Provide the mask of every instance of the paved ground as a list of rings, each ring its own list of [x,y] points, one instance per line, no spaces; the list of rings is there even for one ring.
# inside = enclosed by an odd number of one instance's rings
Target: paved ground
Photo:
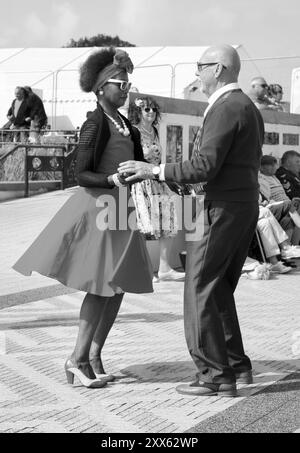
[[[9,268],[73,191],[65,191],[0,204],[0,254],[0,432],[21,433],[60,432],[135,433],[270,432],[296,432],[300,427],[299,397],[300,377],[299,367],[300,347],[299,303],[300,287],[299,269],[267,281],[253,281],[241,279],[236,294],[238,309],[246,350],[253,360],[255,383],[250,386],[240,386],[238,398],[205,397],[190,397],[177,394],[174,387],[179,383],[191,381],[195,371],[186,348],[183,331],[182,310],[183,283],[162,283],[155,285],[155,294],[136,296],[127,293],[120,313],[107,342],[104,353],[106,369],[120,377],[116,382],[102,389],[90,390],[77,384],[72,387],[67,384],[63,370],[64,361],[72,349],[76,335],[78,314],[84,294],[64,287],[56,282],[40,276],[22,277]]]

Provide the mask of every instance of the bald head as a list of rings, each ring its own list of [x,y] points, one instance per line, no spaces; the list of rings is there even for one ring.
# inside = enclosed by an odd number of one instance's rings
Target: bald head
[[[205,63],[214,62],[218,62],[222,64],[227,70],[227,72],[231,80],[229,81],[237,81],[240,69],[241,64],[240,63],[240,58],[237,51],[230,45],[223,44],[219,45],[213,46],[207,49],[204,53],[201,58],[201,62]]]
[[[257,77],[252,78],[251,83],[251,88],[253,95],[251,96],[256,96],[257,100],[258,99],[264,100],[268,93],[268,85],[266,81],[263,77],[259,76],[255,76]]]
[[[259,76],[252,78],[251,81],[251,86],[260,85],[266,85],[267,87],[267,83],[266,81],[263,77]]]

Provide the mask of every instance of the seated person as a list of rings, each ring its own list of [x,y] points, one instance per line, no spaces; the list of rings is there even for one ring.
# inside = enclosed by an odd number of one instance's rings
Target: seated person
[[[259,110],[268,109],[274,109],[274,103],[270,97],[268,95],[268,85],[266,81],[263,77],[257,76],[259,77],[254,77],[251,81],[251,88],[248,94],[248,95],[252,101]]]
[[[276,176],[281,183],[287,195],[291,200],[295,197],[300,197],[300,154],[293,150],[291,150],[284,153],[281,159],[281,165],[276,172]]]
[[[257,224],[257,229],[260,235],[266,257],[271,264],[271,271],[279,273],[285,273],[290,271],[291,267],[286,266],[276,257],[280,254],[282,258],[288,259],[300,257],[300,247],[290,245],[287,235],[275,218],[271,212],[267,207],[260,206],[259,211],[259,218]]]
[[[282,86],[278,84],[270,84],[268,89],[270,98],[274,100],[274,104],[275,108],[277,111],[288,112],[289,110],[286,106],[287,103],[282,102],[283,92]]]
[[[263,155],[261,159],[261,165],[260,169],[259,176],[260,191],[264,197],[268,200],[272,200],[276,202],[280,202],[281,201],[289,203],[291,200],[286,194],[284,189],[280,181],[275,175],[278,168],[278,164],[277,160],[274,156],[270,155]]]
[[[290,239],[295,236],[295,240],[292,240],[293,243],[299,243],[298,237],[300,234],[300,199],[296,198],[290,200],[285,191],[282,185],[275,175],[277,167],[277,160],[274,156],[268,155],[264,155],[261,159],[261,166],[258,179],[259,181],[261,197],[260,203],[269,208],[282,227],[286,232]],[[296,227],[298,231],[295,231]]]

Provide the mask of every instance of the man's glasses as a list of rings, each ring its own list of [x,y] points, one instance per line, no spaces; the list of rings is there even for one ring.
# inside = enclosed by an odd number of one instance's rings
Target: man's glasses
[[[198,72],[201,72],[204,68],[205,67],[212,66],[218,64],[222,64],[223,68],[226,69],[226,66],[219,62],[215,62],[205,63],[197,62],[197,68]]]
[[[266,84],[262,84],[258,85],[261,86],[263,88],[268,88],[268,85]]]
[[[117,84],[119,85],[119,89],[122,91],[128,91],[130,88],[132,84],[129,82],[121,80],[115,79],[110,79],[105,83],[110,83]]]
[[[146,107],[142,109],[147,113],[149,113],[151,111],[155,113],[157,112],[157,108],[155,107]]]

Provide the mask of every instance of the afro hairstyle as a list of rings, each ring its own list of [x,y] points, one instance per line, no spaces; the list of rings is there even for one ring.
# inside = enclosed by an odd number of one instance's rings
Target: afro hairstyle
[[[85,62],[81,65],[80,70],[80,75],[79,82],[81,89],[85,92],[91,92],[95,83],[96,83],[99,72],[107,66],[113,62],[114,57],[116,50],[113,46],[108,48],[105,48],[95,52],[90,55]]]

